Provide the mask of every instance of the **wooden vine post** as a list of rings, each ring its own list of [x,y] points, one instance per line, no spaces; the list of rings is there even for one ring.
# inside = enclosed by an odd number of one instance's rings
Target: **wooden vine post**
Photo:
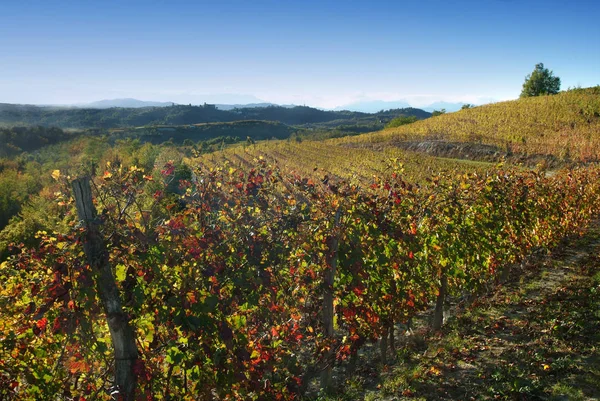
[[[109,261],[109,257],[105,242],[100,229],[101,224],[97,217],[96,209],[93,203],[89,177],[82,177],[73,181],[72,185],[78,216],[85,228],[84,250],[87,261],[93,273],[97,291],[102,303],[107,319],[113,345],[115,362],[114,371],[114,382],[121,397],[124,401],[130,401],[134,400],[136,385],[136,376],[133,370],[138,357],[134,333],[123,310],[118,288]]]
[[[335,215],[334,222],[334,230],[333,234],[330,238],[328,252],[326,258],[327,268],[325,272],[324,279],[323,310],[323,322],[325,338],[332,344],[334,339],[334,283],[338,260],[338,251],[339,247],[341,208],[338,208]],[[332,391],[332,370],[335,358],[335,353],[332,346],[326,353],[323,360],[323,365],[321,375],[321,389],[328,393]]]
[[[431,327],[432,330],[437,331],[441,330],[444,322],[444,307],[448,292],[448,261],[443,264],[438,261],[438,266],[440,269],[440,285],[438,289],[438,293],[433,317]],[[463,207],[460,201],[459,195],[455,187],[454,190],[447,196],[454,212],[452,219],[455,221],[463,221]],[[448,224],[446,227],[446,231],[450,231],[448,228]]]
[[[443,324],[443,320],[444,304],[446,299],[447,291],[447,276],[446,269],[442,267],[440,282],[439,292],[437,297],[436,302],[432,324],[432,330],[436,331],[441,329]]]

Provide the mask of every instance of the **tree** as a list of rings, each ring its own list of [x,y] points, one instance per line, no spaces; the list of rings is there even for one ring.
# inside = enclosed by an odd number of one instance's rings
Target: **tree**
[[[520,95],[521,98],[544,95],[555,94],[559,92],[560,88],[560,78],[553,75],[553,72],[544,67],[543,63],[538,63],[535,67],[534,71],[526,76],[522,91]]]
[[[387,124],[386,124],[385,128],[391,128],[398,127],[404,125],[410,124],[417,121],[418,120],[416,116],[400,116],[393,119]]]
[[[434,117],[439,116],[446,113],[446,109],[444,108],[440,109],[442,110],[435,110],[433,111],[431,116]]]

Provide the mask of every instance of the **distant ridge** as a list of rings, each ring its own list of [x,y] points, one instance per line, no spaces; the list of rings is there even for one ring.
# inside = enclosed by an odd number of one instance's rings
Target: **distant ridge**
[[[217,102],[191,103],[183,103],[139,100],[134,98],[118,98],[114,99],[105,99],[88,103],[66,104],[50,104],[40,105],[41,107],[56,108],[82,108],[93,109],[126,108],[167,107],[184,104],[201,106],[208,103],[210,106],[214,106],[218,109],[224,111],[231,111],[235,109],[263,108],[272,107],[293,108],[298,106],[293,104],[279,104],[268,102],[230,103]],[[388,101],[376,100],[365,100],[351,103],[333,108],[310,107],[325,111],[347,111],[374,114],[382,111],[389,110],[415,108],[409,104],[406,100]],[[452,112],[460,110],[465,103],[461,102],[448,102],[440,101],[418,108],[428,112],[444,109],[448,112]],[[493,99],[486,99],[485,103],[493,102]]]
[[[118,99],[107,99],[86,103],[81,103],[70,106],[61,106],[64,107],[87,108],[93,109],[120,108],[133,108],[156,107],[170,107],[179,103],[171,102],[145,101],[133,98],[120,98]],[[268,102],[257,102],[259,103],[237,104],[214,104],[217,109],[227,111],[236,109],[253,108],[278,107],[291,108],[296,106],[294,105],[280,105]]]
[[[103,102],[104,107],[66,107],[5,104],[0,103],[0,125],[30,125],[53,126],[63,128],[114,128],[164,124],[171,125],[180,125],[216,122],[226,122],[248,120],[278,121],[288,125],[310,125],[327,123],[325,128],[332,128],[344,124],[383,124],[400,115],[412,115],[419,119],[428,118],[431,114],[422,110],[410,108],[394,109],[379,113],[369,114],[360,112],[323,110],[304,106],[292,106],[244,107],[227,110],[221,110],[214,104],[190,105],[171,104],[167,107],[150,107],[146,101],[142,107],[117,107],[114,102],[109,103]],[[378,126],[369,126],[374,130],[383,128]]]
[[[296,106],[294,105],[281,105],[273,103],[264,102],[262,103],[236,104],[216,104],[217,109],[223,110],[227,111],[235,109],[254,108],[274,107],[278,107],[291,108]]]

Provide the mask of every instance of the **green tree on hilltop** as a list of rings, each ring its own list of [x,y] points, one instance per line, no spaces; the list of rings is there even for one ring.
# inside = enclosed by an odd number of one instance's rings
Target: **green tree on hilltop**
[[[532,73],[526,76],[522,91],[520,95],[521,98],[528,97],[552,94],[557,94],[560,89],[560,78],[553,75],[553,72],[544,67],[543,63],[538,63]]]
[[[405,116],[401,115],[401,116],[395,118],[390,121],[386,124],[385,128],[391,128],[398,127],[404,125],[410,124],[417,121],[418,120],[416,116]]]

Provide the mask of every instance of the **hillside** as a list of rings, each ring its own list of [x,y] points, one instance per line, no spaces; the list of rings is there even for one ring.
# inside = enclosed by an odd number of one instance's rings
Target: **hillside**
[[[404,176],[409,182],[423,183],[432,176],[444,172],[481,172],[494,168],[494,164],[490,163],[444,158],[420,154],[393,147],[379,150],[362,147],[350,148],[336,145],[330,142],[306,140],[299,142],[294,140],[258,143],[250,147],[240,145],[231,147],[222,151],[203,155],[199,158],[188,161],[190,165],[202,165],[208,168],[218,168],[226,164],[238,168],[251,168],[257,159],[262,158],[277,166],[285,172],[311,178],[317,182],[326,178],[332,182],[348,182],[366,187],[371,184],[374,176],[388,176],[391,171],[392,160],[402,164]]]
[[[167,141],[171,141],[175,144],[181,144],[185,141],[200,142],[220,138],[230,138],[230,143],[245,141],[249,138],[254,141],[287,138],[297,130],[289,126],[278,122],[254,120],[208,123],[184,125],[163,125],[118,129],[112,129],[110,137],[114,139],[123,139],[127,138],[138,139],[143,142],[149,142],[155,144],[160,144]]]
[[[556,161],[597,161],[600,153],[600,87],[565,91],[557,95],[533,97],[487,105],[439,116],[412,124],[371,134],[337,140],[337,144],[347,146],[365,146],[378,148],[392,146],[451,157],[463,157],[475,159],[498,160],[500,156],[532,157],[540,155]]]
[[[592,88],[565,92],[558,95],[523,99],[477,107],[439,116],[399,127],[361,135],[338,138],[322,141],[285,142],[260,144],[252,149],[233,148],[218,154],[207,156],[203,162],[215,167],[225,161],[238,165],[247,165],[260,155],[302,175],[319,177],[325,175],[366,183],[375,175],[384,173],[387,168],[387,160],[395,157],[404,163],[405,172],[411,181],[420,181],[437,172],[446,170],[477,171],[493,168],[497,162],[504,160],[510,163],[522,163],[532,167],[541,162],[550,167],[557,167],[566,163],[581,161],[595,161],[600,151],[600,88]]]
[[[26,105],[0,104],[0,125],[30,125],[53,126],[63,128],[103,128],[132,127],[163,124],[174,125],[192,124],[214,122],[227,122],[245,120],[262,120],[277,121],[289,125],[318,124],[338,120],[348,123],[361,119],[368,119],[374,123],[380,123],[401,115],[413,115],[419,118],[427,118],[431,114],[422,110],[409,108],[393,110],[386,112],[373,114],[344,111],[326,111],[304,106],[288,107],[276,106],[222,110],[213,105],[194,106],[190,105],[175,105],[168,107],[158,107],[91,109],[44,107]]]

